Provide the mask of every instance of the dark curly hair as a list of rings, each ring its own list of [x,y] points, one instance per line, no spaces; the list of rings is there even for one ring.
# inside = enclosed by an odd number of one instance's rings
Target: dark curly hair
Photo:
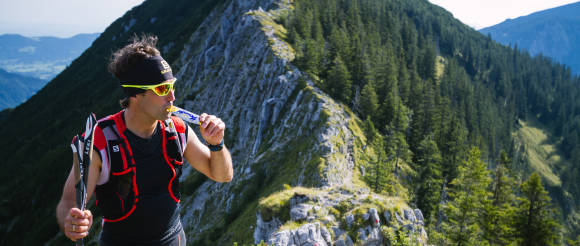
[[[109,59],[108,70],[111,73],[122,82],[121,79],[124,74],[137,63],[152,56],[159,56],[160,52],[156,47],[158,40],[156,36],[149,34],[143,34],[139,36],[135,34],[130,40],[130,44],[129,44],[113,53]],[[126,97],[120,100],[121,107],[126,109],[129,105],[129,97],[134,96],[137,94],[145,92],[144,90],[135,88],[123,88]]]

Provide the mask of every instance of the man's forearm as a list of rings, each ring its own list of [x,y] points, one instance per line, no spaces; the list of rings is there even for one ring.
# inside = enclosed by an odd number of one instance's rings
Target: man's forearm
[[[219,182],[230,182],[233,178],[233,170],[232,161],[230,153],[226,147],[224,146],[222,150],[218,151],[211,151],[210,160],[210,165],[212,176]]]
[[[56,212],[57,222],[61,230],[64,231],[64,221],[66,217],[69,210],[73,207],[74,207],[75,201],[69,202],[62,200],[61,200],[57,206]]]

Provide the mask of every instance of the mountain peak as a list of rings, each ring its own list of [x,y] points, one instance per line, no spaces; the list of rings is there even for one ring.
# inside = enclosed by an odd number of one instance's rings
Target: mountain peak
[[[580,32],[577,27],[580,23],[580,6],[580,2],[570,4],[550,9],[537,12],[511,20],[507,20],[497,25],[479,30],[483,34],[490,34],[493,39],[505,45],[518,46],[518,48],[528,51],[532,55],[537,55],[542,54],[545,56],[550,57],[555,61],[569,66],[574,74],[580,74],[580,62],[577,58],[580,53],[580,44],[573,41],[580,39]]]

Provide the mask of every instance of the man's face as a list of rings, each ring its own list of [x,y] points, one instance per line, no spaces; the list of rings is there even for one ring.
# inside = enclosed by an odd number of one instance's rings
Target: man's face
[[[147,90],[146,92],[141,94],[137,95],[138,106],[140,111],[147,116],[153,119],[158,120],[165,120],[169,118],[171,114],[170,109],[173,104],[175,97],[174,91],[170,91],[167,95],[163,96],[159,96],[151,90]]]

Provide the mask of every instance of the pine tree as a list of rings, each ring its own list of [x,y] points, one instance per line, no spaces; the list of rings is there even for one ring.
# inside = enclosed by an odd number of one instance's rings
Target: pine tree
[[[435,65],[436,53],[434,48],[430,45],[427,45],[422,52],[422,56],[420,62],[419,68],[419,72],[422,78],[426,80],[431,80],[435,81],[436,77],[435,69]]]
[[[459,246],[466,245],[473,245],[482,241],[482,231],[480,225],[479,215],[483,213],[483,208],[490,202],[489,197],[492,195],[487,190],[490,180],[488,171],[485,164],[481,159],[481,154],[478,148],[475,147],[469,152],[467,160],[463,162],[459,169],[459,174],[457,178],[451,182],[450,195],[452,200],[448,202],[445,210],[448,217],[448,222],[443,226],[450,240],[455,244]]]
[[[409,126],[409,110],[402,102],[399,97],[397,104],[394,118],[391,123],[386,129],[388,136],[387,141],[393,146],[395,154],[395,161],[393,165],[393,173],[397,174],[399,166],[399,162],[402,161],[409,162],[411,158],[411,154],[406,138],[406,133]]]
[[[364,119],[368,116],[375,118],[375,116],[374,116],[377,112],[379,105],[377,94],[375,90],[375,88],[372,83],[367,83],[363,88],[362,93],[361,91],[360,110],[363,117]]]
[[[410,76],[407,68],[405,62],[399,62],[398,84],[398,85],[400,93],[400,96],[405,104],[407,104],[410,99],[410,93],[411,89],[410,80]]]
[[[380,125],[385,126],[390,125],[390,122],[394,119],[399,99],[398,100],[397,92],[395,87],[391,87],[393,88],[388,92],[384,98],[383,103],[382,101],[379,114],[377,117],[377,121],[378,121]]]
[[[364,121],[365,129],[365,134],[367,138],[367,142],[366,145],[370,145],[374,144],[374,142],[378,133],[378,132],[375,127],[374,124],[369,116],[367,116],[365,122]]]
[[[414,81],[412,88],[411,95],[412,99],[409,106],[413,113],[410,124],[411,129],[410,130],[409,143],[411,151],[414,153],[416,152],[421,140],[425,137],[424,121],[423,115],[425,114],[423,106],[423,101],[424,83],[418,81]]]
[[[533,173],[528,180],[524,181],[520,187],[523,196],[519,200],[519,206],[516,211],[515,220],[515,227],[519,244],[527,246],[554,245],[557,237],[560,226],[554,218],[556,211],[551,208],[551,200],[543,186],[540,177],[537,173]]]
[[[352,80],[355,87],[361,88],[363,84],[364,72],[364,62],[365,58],[361,40],[357,31],[351,35],[350,55],[349,59],[345,60],[348,68],[351,73]]]
[[[310,38],[305,40],[305,47],[303,63],[306,68],[306,72],[317,77],[321,74],[321,68],[323,53],[323,49],[317,40],[311,39]]]
[[[417,197],[416,198],[418,207],[419,207],[427,219],[427,223],[432,222],[430,220],[435,212],[440,200],[440,193],[443,182],[441,174],[441,156],[435,142],[430,135],[422,141],[421,141],[417,154],[417,166],[419,166],[420,177],[418,181]]]
[[[331,95],[341,101],[348,103],[351,97],[351,87],[352,83],[350,74],[345,64],[340,56],[336,56],[332,64],[331,68],[329,72],[327,84],[327,88]]]
[[[512,178],[508,176],[508,171],[507,166],[511,161],[507,156],[506,152],[502,150],[500,156],[500,161],[495,170],[493,180],[491,187],[492,197],[492,202],[485,207],[485,212],[483,215],[483,229],[485,234],[484,237],[491,245],[506,245],[514,240],[513,236],[514,232],[512,219],[514,215],[516,198],[514,188],[516,183]]]
[[[458,167],[461,163],[461,161],[467,152],[466,143],[467,134],[467,130],[462,124],[459,118],[454,114],[451,118],[450,122],[448,126],[447,131],[444,135],[443,144],[441,150],[443,161],[443,177],[449,182],[456,178],[458,174]]]
[[[372,172],[375,174],[374,179],[371,186],[374,190],[374,192],[379,193],[385,192],[389,193],[392,192],[390,183],[391,179],[391,164],[390,166],[391,161],[390,159],[386,159],[383,152],[379,150],[379,154],[376,160],[374,160],[374,166],[375,170]]]
[[[391,171],[392,167],[391,163],[392,163],[390,156],[395,156],[390,153],[385,153],[385,147],[383,142],[378,135],[378,133],[369,117],[365,121],[365,133],[367,137],[367,143],[364,149],[373,148],[377,154],[375,158],[369,160],[367,167],[367,171],[364,177],[366,182],[367,182],[373,191],[378,193],[391,191],[391,187],[390,182],[392,179]]]

